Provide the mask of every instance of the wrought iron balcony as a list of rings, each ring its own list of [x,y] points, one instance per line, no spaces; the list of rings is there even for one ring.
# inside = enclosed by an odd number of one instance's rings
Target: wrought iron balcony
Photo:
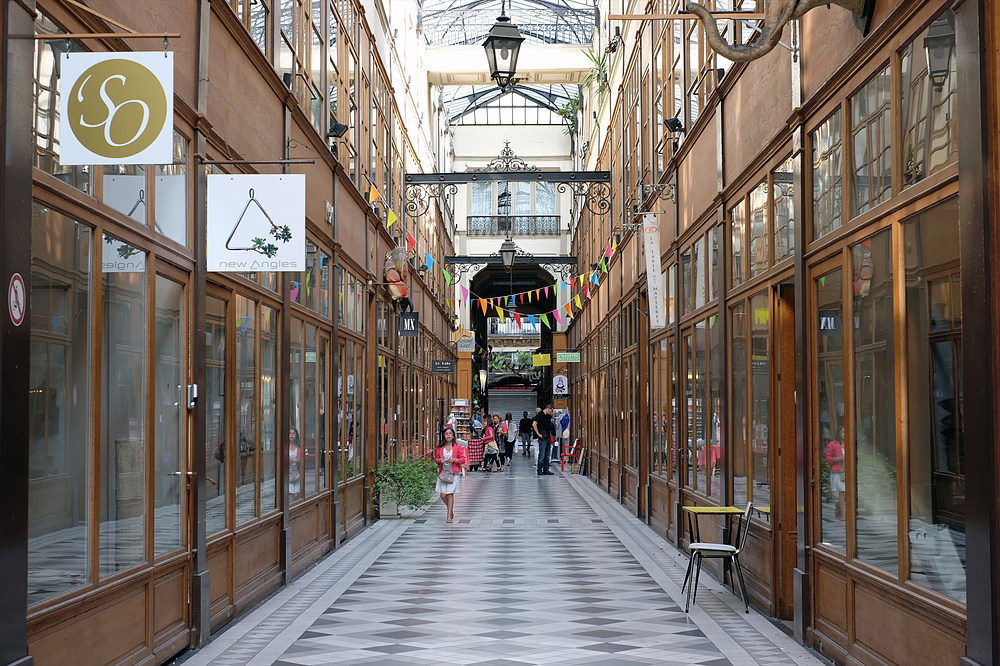
[[[538,216],[520,215],[491,215],[489,216],[468,216],[468,235],[473,236],[504,236],[508,233],[512,236],[557,236],[560,232],[559,226],[560,220],[559,215],[542,215]]]
[[[541,323],[536,321],[536,325],[532,326],[529,322],[526,317],[522,316],[522,323],[519,325],[515,320],[508,318],[501,322],[498,318],[492,317],[488,319],[488,338],[500,337],[523,338],[540,338]]]

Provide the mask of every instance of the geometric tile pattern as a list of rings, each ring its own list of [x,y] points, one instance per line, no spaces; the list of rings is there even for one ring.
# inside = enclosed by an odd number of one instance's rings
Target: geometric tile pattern
[[[220,653],[209,654],[211,646],[181,658],[186,666],[308,666],[477,664],[481,666],[523,666],[527,664],[706,666],[821,664],[816,659],[792,660],[773,639],[763,635],[716,595],[700,590],[697,613],[684,614],[673,581],[680,564],[655,541],[656,536],[583,477],[537,476],[529,459],[517,457],[504,473],[469,473],[456,497],[455,523],[446,525],[443,505],[439,501],[417,519],[377,523],[384,535],[366,542],[382,549],[362,571],[361,560],[332,568],[294,594],[309,597],[293,604],[293,594],[268,617],[257,617],[252,627],[243,626],[250,618],[233,623],[243,634]],[[728,656],[718,647],[738,644],[743,648]],[[385,538],[385,525],[398,528],[394,539]],[[713,640],[707,633],[723,631],[728,641]],[[666,572],[669,590],[656,581]],[[355,577],[334,580],[350,569]],[[782,634],[788,645],[803,649]],[[343,590],[329,593],[335,583]]]

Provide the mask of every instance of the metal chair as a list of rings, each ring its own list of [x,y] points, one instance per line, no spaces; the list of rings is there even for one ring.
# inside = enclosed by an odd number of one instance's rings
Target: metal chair
[[[748,502],[746,509],[741,518],[743,522],[738,529],[736,545],[701,542],[690,543],[689,548],[691,558],[682,591],[687,585],[692,565],[696,564],[696,572],[693,585],[687,588],[685,612],[689,611],[691,599],[691,587],[694,587],[694,598],[696,603],[698,581],[699,581],[703,558],[726,559],[731,561],[739,579],[742,594],[745,605],[745,612],[749,613],[748,597],[743,574],[738,558],[746,543],[750,524],[750,517],[752,509],[752,502]]]

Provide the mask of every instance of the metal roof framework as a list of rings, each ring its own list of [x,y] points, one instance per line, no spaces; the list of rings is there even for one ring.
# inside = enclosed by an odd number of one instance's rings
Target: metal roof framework
[[[554,44],[591,45],[598,14],[595,0],[505,0],[505,11],[529,43]],[[421,0],[419,26],[429,46],[465,45],[482,43],[501,12],[501,0]]]

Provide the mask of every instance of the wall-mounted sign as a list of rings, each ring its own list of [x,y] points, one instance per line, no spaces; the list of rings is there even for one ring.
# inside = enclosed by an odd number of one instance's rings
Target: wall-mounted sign
[[[15,326],[20,326],[24,319],[27,306],[26,292],[23,279],[19,273],[14,273],[11,278],[8,289],[8,306],[10,319]]]
[[[569,391],[569,384],[567,376],[562,374],[553,376],[553,395],[568,395]]]
[[[562,363],[576,363],[580,362],[580,352],[556,352],[556,361]]]
[[[474,352],[476,343],[474,338],[469,337],[457,340],[457,352]]]
[[[415,312],[401,312],[399,316],[399,333],[400,337],[417,337],[419,334],[419,313]]]
[[[65,52],[61,58],[61,89],[59,130],[61,142],[59,160],[62,165],[170,164],[173,160],[173,81],[174,61],[172,52]]]
[[[431,370],[433,374],[447,375],[455,373],[455,361],[450,359],[436,359],[432,361],[432,365]]]
[[[234,271],[305,271],[305,176],[301,174],[277,175],[208,175],[208,181],[207,270],[211,272]]]
[[[661,274],[659,232],[657,216],[655,213],[646,213],[642,215],[643,223],[643,233],[645,244],[645,249],[648,311],[651,328],[658,329],[666,326],[665,300],[667,295],[663,293],[663,286],[660,278]]]
[[[533,354],[532,357],[532,365],[535,367],[543,367],[551,365],[551,358],[550,354]]]

